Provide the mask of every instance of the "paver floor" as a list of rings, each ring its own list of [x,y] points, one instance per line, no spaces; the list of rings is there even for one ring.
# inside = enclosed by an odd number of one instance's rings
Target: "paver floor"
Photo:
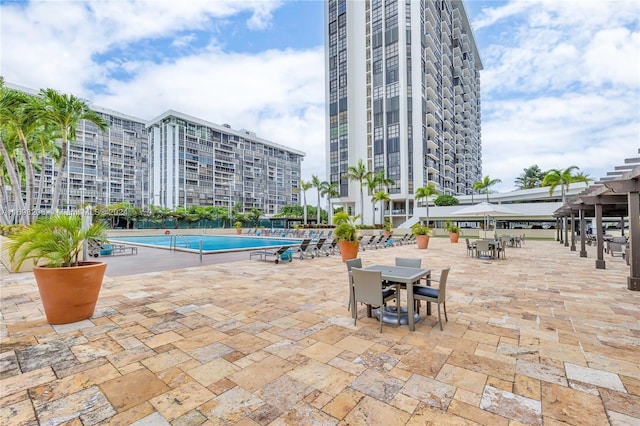
[[[154,252],[153,272],[122,276],[122,263],[136,260],[111,258],[94,318],[58,327],[46,324],[32,273],[1,275],[0,425],[390,425],[461,424],[502,425],[640,425],[640,294],[626,289],[627,267],[622,259],[606,256],[607,270],[595,270],[593,247],[585,259],[555,241],[529,241],[521,248],[507,249],[507,260],[481,260],[467,257],[465,244],[433,237],[426,251],[412,245],[360,252],[364,264],[393,263],[394,257],[418,257],[435,272],[450,264],[447,307],[449,320],[440,332],[436,315],[422,318],[412,333],[407,326],[385,325],[381,334],[376,321],[360,305],[357,326],[346,309],[348,292],[346,268],[338,255],[280,263],[243,259],[180,269],[172,265],[172,252]]]

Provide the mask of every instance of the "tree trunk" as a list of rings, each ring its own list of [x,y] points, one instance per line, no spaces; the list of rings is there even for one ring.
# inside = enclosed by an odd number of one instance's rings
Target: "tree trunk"
[[[53,212],[54,212],[58,209],[62,180],[67,159],[67,149],[66,132],[63,136],[62,149],[61,156],[58,169],[58,173],[55,180],[54,187],[53,198],[51,207]]]
[[[16,213],[15,218],[17,222],[27,225],[28,223],[27,219],[24,217],[26,212],[24,202],[22,198],[20,180],[13,164],[9,159],[10,158],[3,140],[0,138],[0,153],[5,159],[5,166],[9,175],[10,182],[12,187],[12,191],[14,195]]]

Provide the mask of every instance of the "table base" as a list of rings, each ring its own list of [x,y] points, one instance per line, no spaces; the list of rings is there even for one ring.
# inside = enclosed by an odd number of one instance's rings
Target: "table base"
[[[383,307],[383,315],[382,322],[389,324],[397,324],[397,313],[396,306],[390,306]],[[408,325],[408,312],[407,308],[401,307],[400,310],[400,325]],[[374,317],[379,320],[380,318],[380,309],[374,309],[372,312]],[[414,322],[420,321],[420,317],[418,313],[414,313]]]

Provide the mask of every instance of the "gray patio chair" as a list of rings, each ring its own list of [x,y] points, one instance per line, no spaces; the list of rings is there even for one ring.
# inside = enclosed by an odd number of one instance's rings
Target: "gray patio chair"
[[[495,243],[497,244],[496,249],[496,253],[498,260],[502,254],[502,258],[506,259],[506,251],[507,243],[505,240],[501,240],[499,243]]]
[[[357,325],[357,311],[355,307],[356,302],[361,302],[371,306],[380,308],[380,332],[382,332],[383,314],[383,310],[388,300],[396,299],[398,311],[400,309],[396,292],[392,289],[382,289],[382,273],[379,271],[368,271],[352,267],[351,274],[353,280],[354,296],[354,325]]]
[[[472,243],[470,242],[469,238],[465,238],[467,251],[467,256],[474,256],[476,249],[475,241],[474,243]]]
[[[362,268],[362,258],[353,258],[355,259],[350,259],[345,262],[347,267],[349,284],[349,301],[348,310],[352,310],[355,315],[355,311],[353,299],[353,279],[351,273],[352,268]]]
[[[489,241],[483,240],[478,240],[475,242],[476,250],[476,256],[479,257],[493,257],[493,254],[489,247]]]
[[[438,320],[441,332],[443,330],[441,318],[441,311],[440,306],[442,303],[445,316],[445,320],[448,321],[446,309],[446,289],[448,274],[450,270],[450,265],[447,268],[442,270],[438,279],[430,278],[427,279],[428,284],[437,282],[438,284],[437,288],[433,286],[413,286],[413,294],[414,300],[437,303],[438,307]],[[419,315],[419,305],[417,311]]]

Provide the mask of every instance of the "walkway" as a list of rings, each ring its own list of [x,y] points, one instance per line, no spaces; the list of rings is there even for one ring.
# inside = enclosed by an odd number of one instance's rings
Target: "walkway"
[[[448,309],[449,321],[440,332],[436,316],[422,319],[410,333],[407,326],[384,326],[381,334],[374,319],[365,318],[365,307],[359,307],[360,319],[355,327],[346,306],[348,297],[346,269],[338,256],[279,263],[244,260],[184,268],[170,252],[152,250],[153,264],[143,255],[111,258],[94,319],[62,326],[49,326],[44,320],[32,274],[1,275],[0,424],[81,425],[379,425],[470,424],[495,425],[631,425],[640,423],[640,294],[626,290],[627,267],[622,259],[607,257],[607,270],[594,270],[594,248],[585,259],[556,242],[528,241],[522,248],[507,250],[507,260],[486,261],[466,257],[465,243],[451,244],[445,239],[432,238],[428,250],[417,250],[416,245],[361,252],[364,264],[393,262],[393,257],[422,257],[423,264],[436,270],[450,265]],[[133,261],[153,272],[122,276],[123,263]]]

